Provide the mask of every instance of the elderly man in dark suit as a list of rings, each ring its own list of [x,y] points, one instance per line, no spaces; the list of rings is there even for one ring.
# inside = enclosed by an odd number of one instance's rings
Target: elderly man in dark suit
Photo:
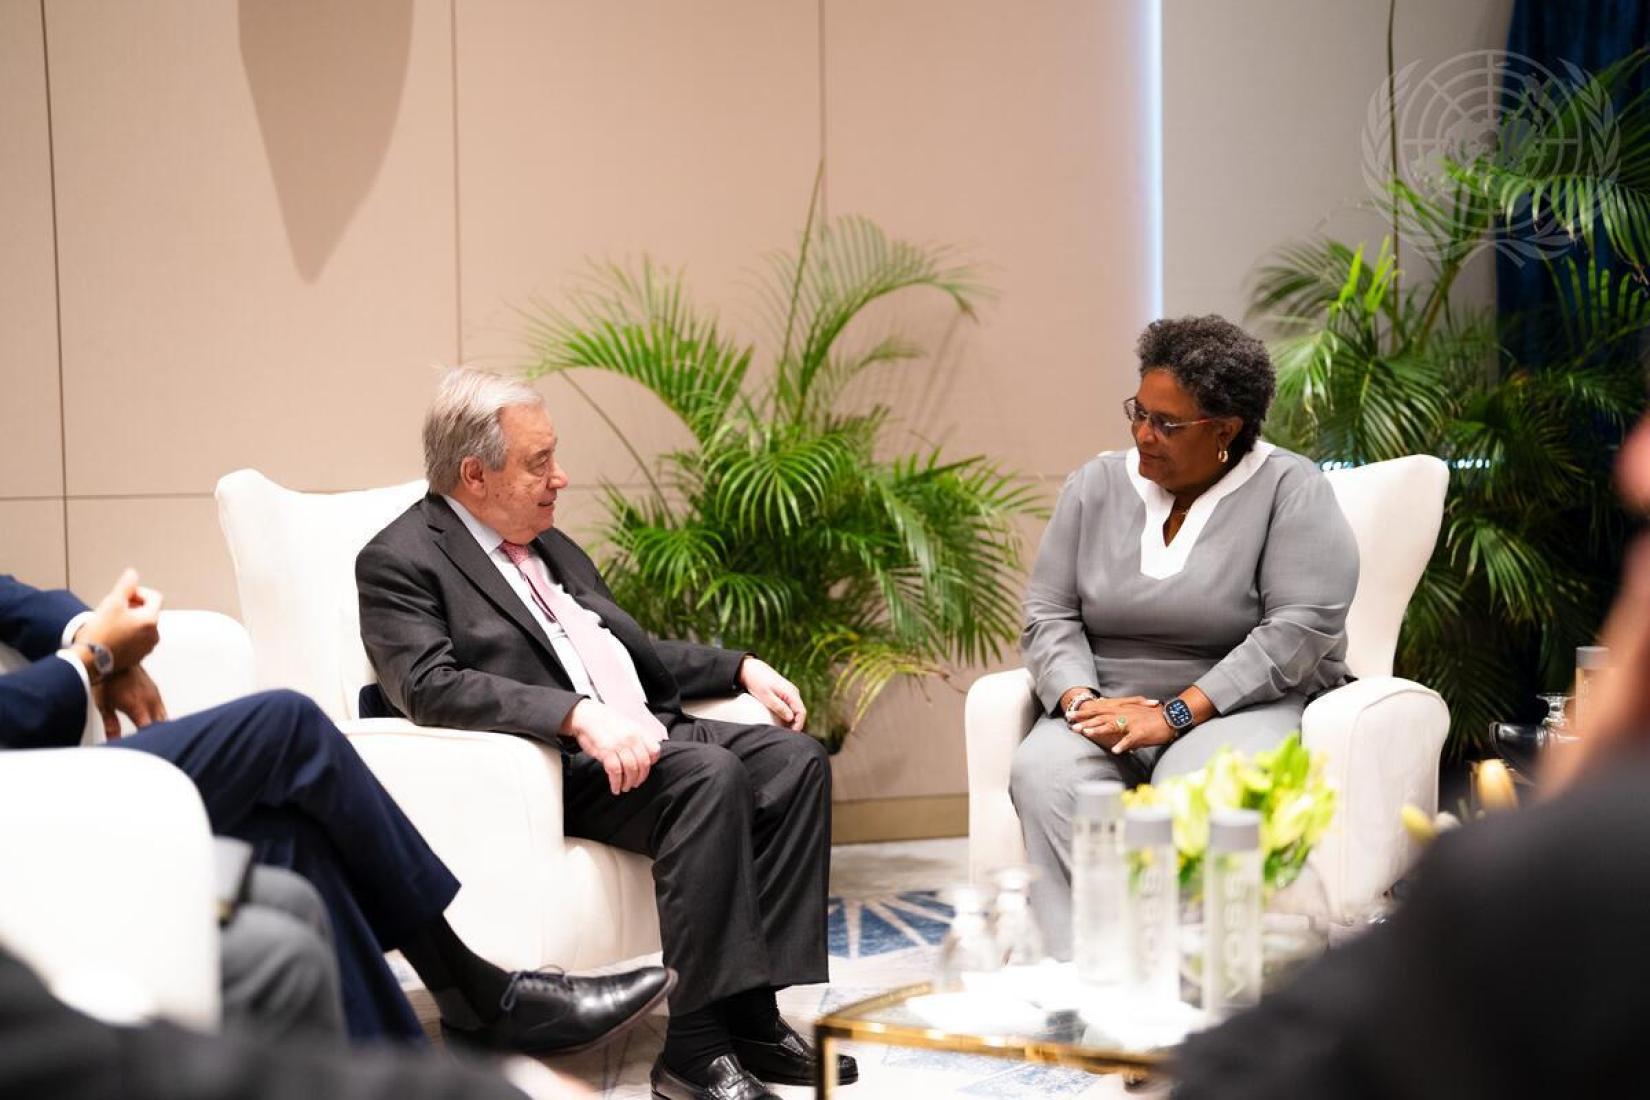
[[[290,691],[265,692],[180,718],[168,719],[160,694],[139,663],[158,641],[159,598],[128,570],[94,610],[66,591],[43,591],[0,575],[0,640],[34,662],[0,677],[0,748],[74,747],[99,711],[108,734],[119,736],[118,713],[126,713],[140,730],[111,744],[159,756],[185,772],[199,792],[213,831],[250,842],[260,863],[297,872],[321,894],[333,929],[346,1023],[352,1038],[422,1042],[423,1032],[382,954],[398,947],[438,1001],[445,1024],[495,1048],[540,1051],[582,1050],[641,1017],[668,992],[670,976],[658,967],[593,980],[530,972],[506,973],[467,949],[442,916],[459,886],[342,735],[311,700]]]
[[[429,493],[372,540],[356,561],[363,639],[389,706],[418,723],[508,732],[562,747],[566,832],[652,856],[665,963],[681,973],[665,1047],[651,1078],[656,1096],[771,1096],[755,1079],[807,1085],[815,1074],[815,1053],[778,1015],[775,988],[827,980],[824,903],[829,863],[830,770],[820,742],[801,733],[806,713],[794,685],[751,654],[688,642],[654,640],[617,604],[588,555],[555,527],[558,494],[569,482],[556,454],[556,434],[540,394],[522,382],[463,368],[446,374],[423,426]],[[739,725],[691,718],[682,711],[682,696],[725,694],[741,688],[758,697],[782,725]],[[851,1080],[858,1070],[846,1059],[840,1069]]]

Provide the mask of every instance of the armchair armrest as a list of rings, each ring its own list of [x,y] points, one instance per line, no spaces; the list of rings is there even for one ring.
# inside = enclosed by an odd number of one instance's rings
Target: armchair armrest
[[[161,641],[143,664],[161,692],[170,715],[179,716],[208,708],[246,695],[254,689],[252,644],[244,627],[232,617],[205,610],[162,611],[159,625]]]
[[[0,885],[0,941],[38,973],[55,995],[74,1007],[114,1024],[160,1016],[196,1029],[216,1029],[220,1015],[220,967],[212,841],[207,817],[195,788],[183,773],[156,757],[134,751],[72,748],[0,752]]]
[[[565,835],[562,794],[562,758],[558,748],[513,735],[418,726],[403,719],[352,719],[339,724],[364,760],[463,886],[447,914],[458,933],[481,955],[508,969],[594,965],[658,949],[657,917],[645,858]],[[746,695],[688,702],[689,713],[726,722],[767,722],[772,717],[752,696]],[[580,926],[593,919],[602,922],[600,930]]]
[[[1022,668],[983,676],[970,687],[965,702],[965,734],[969,799],[969,859],[971,876],[977,879],[992,868],[1026,861],[1022,829],[1008,792],[1014,752],[1036,722],[1039,710],[1030,673]]]
[[[339,724],[368,766],[463,885],[447,916],[465,941],[484,957],[511,969],[543,966],[552,949],[544,940],[545,917],[559,906],[556,887],[565,857],[560,753],[557,749],[512,735],[417,726],[403,719],[354,719]]]
[[[747,692],[732,696],[684,700],[683,708],[687,713],[695,717],[741,724],[771,724],[774,720],[772,714],[753,696]]]
[[[1399,809],[1408,802],[1430,814],[1436,810],[1439,758],[1449,725],[1448,707],[1437,693],[1417,683],[1396,677],[1362,679],[1320,696],[1307,707],[1301,720],[1304,746],[1327,755],[1326,775],[1340,793],[1335,819],[1308,861],[1324,885],[1330,918],[1343,921],[1355,919],[1361,910],[1378,899],[1406,870],[1416,854],[1413,843],[1399,825]]]

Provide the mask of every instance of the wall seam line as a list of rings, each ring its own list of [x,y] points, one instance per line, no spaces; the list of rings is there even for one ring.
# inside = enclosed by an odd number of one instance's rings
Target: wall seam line
[[[450,59],[452,94],[452,135],[454,219],[455,333],[455,366],[464,363],[462,258],[462,236],[460,190],[459,82],[458,77],[456,0],[450,0]]]
[[[63,547],[64,585],[71,588],[67,475],[67,440],[63,337],[61,267],[55,158],[55,122],[53,112],[47,17],[45,0],[40,0],[41,38],[48,149],[48,172],[51,208],[53,257],[54,309],[59,407],[60,453],[60,495]]]
[[[818,96],[819,100],[818,115],[819,132],[820,208],[822,220],[828,222],[829,217],[828,188],[829,170],[827,156],[827,105],[826,82],[826,0],[817,0],[818,22],[817,30]]]

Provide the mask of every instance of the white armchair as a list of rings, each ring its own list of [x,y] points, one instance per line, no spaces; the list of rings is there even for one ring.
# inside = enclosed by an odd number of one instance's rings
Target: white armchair
[[[216,1027],[221,1009],[213,850],[205,810],[191,782],[172,765],[147,754],[74,748],[0,752],[0,835],[11,839],[0,848],[0,943],[32,966],[60,999],[90,1014],[116,1023],[161,1016],[202,1030]],[[251,682],[251,644],[237,622],[209,611],[167,611],[161,617],[161,644],[145,663],[174,715],[182,715],[244,694]],[[17,653],[0,646],[0,672],[23,664]],[[88,743],[103,740],[100,721],[88,727]]]
[[[402,719],[359,719],[358,690],[375,679],[360,639],[354,560],[365,543],[426,491],[423,481],[357,492],[313,495],[285,489],[254,470],[241,470],[223,477],[217,487],[220,521],[234,561],[243,619],[252,637],[258,686],[291,688],[309,695],[346,731],[368,764],[464,886],[448,915],[459,934],[482,955],[508,968],[596,966],[660,949],[650,863],[644,857],[563,834],[560,753],[554,748],[510,735],[416,726]],[[768,721],[766,710],[749,696],[693,704],[695,714],[746,721]]]
[[[1415,854],[1399,823],[1399,808],[1409,802],[1430,813],[1435,810],[1439,759],[1449,723],[1447,706],[1431,688],[1390,675],[1403,612],[1437,541],[1448,470],[1436,457],[1414,456],[1327,474],[1354,534],[1360,553],[1360,579],[1348,616],[1348,666],[1358,680],[1312,701],[1302,716],[1303,743],[1327,756],[1329,777],[1340,792],[1335,821],[1310,858],[1308,873],[1279,900],[1282,907],[1348,922],[1393,885]],[[1020,822],[1008,794],[1013,752],[1036,720],[1038,707],[1028,672],[1018,669],[981,677],[967,695],[965,718],[969,795],[970,864],[974,874],[1026,858]]]

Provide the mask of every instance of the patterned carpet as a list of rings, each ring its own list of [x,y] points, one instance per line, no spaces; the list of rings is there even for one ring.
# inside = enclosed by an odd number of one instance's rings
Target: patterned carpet
[[[832,897],[827,910],[831,977],[830,985],[791,988],[779,995],[783,1014],[804,1032],[820,1014],[895,987],[926,980],[931,976],[938,947],[953,914],[935,890],[911,890],[866,897]],[[861,1062],[861,1081],[842,1090],[844,1100],[924,1100],[951,1097],[975,1099],[1046,1097],[1079,1100],[1151,1095],[1137,1091],[1125,1092],[1120,1079],[993,1058],[939,1053],[860,1043],[846,1048]],[[648,1100],[648,1072],[662,1042],[665,1019],[660,1014],[608,1049],[573,1058],[549,1060],[548,1065],[587,1082],[603,1100]],[[811,1088],[777,1088],[786,1099],[812,1096]]]

